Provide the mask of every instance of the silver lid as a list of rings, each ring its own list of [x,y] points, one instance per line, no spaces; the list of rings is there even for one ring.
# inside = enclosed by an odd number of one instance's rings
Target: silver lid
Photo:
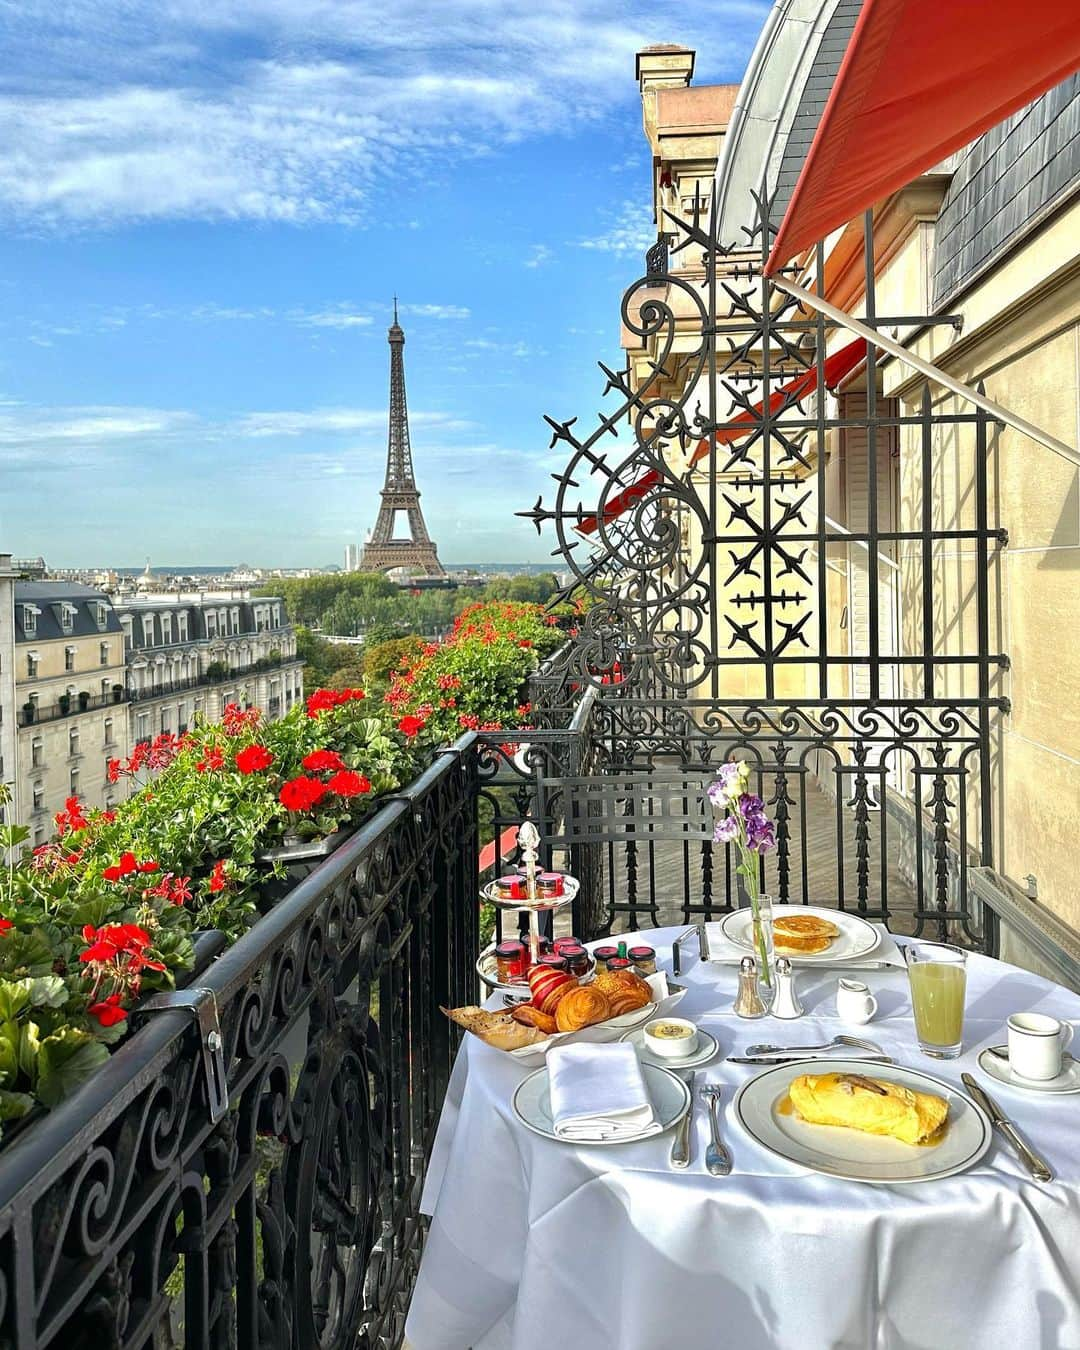
[[[756,973],[757,968],[754,956],[744,956],[740,962],[740,971],[743,973]]]
[[[775,966],[776,973],[783,975],[790,974],[792,970],[791,962],[789,958],[781,956],[776,959]]]

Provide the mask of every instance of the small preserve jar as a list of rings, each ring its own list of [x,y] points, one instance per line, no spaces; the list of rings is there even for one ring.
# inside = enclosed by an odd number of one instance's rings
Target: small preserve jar
[[[577,937],[573,936],[561,936],[554,939],[553,946],[554,953],[561,953],[566,947],[576,947],[582,945]]]
[[[560,955],[567,961],[570,973],[580,978],[589,973],[590,966],[589,955],[584,947],[580,944],[566,944],[561,948]]]
[[[648,946],[643,945],[631,947],[628,952],[628,958],[632,962],[638,973],[644,977],[656,973],[656,954],[654,949]]]
[[[552,954],[540,956],[538,966],[544,968],[568,972],[569,970],[569,963],[565,956]]]
[[[634,972],[634,966],[632,961],[625,957],[615,956],[607,961],[606,970],[612,972],[623,970]]]
[[[538,899],[552,899],[561,896],[564,892],[563,876],[559,873],[551,872],[540,872],[536,878],[536,894]]]
[[[499,982],[504,984],[524,980],[527,975],[529,961],[527,949],[523,943],[517,940],[507,940],[497,945],[495,954]]]
[[[497,878],[494,884],[496,895],[502,900],[523,899],[526,895],[526,891],[524,879],[516,875],[508,875]]]
[[[618,957],[618,950],[616,946],[607,945],[594,948],[593,955],[596,965],[596,970],[599,973],[607,969],[609,961]]]

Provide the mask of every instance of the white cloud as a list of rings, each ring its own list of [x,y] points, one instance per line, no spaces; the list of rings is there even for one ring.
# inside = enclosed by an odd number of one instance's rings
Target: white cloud
[[[439,0],[399,0],[389,13],[381,0],[176,0],[151,7],[124,0],[69,0],[47,12],[33,4],[5,6],[5,84],[0,96],[0,137],[7,149],[0,166],[0,212],[18,223],[66,228],[169,219],[368,223],[371,189],[393,175],[445,164],[536,133],[563,134],[631,107],[633,56],[639,46],[674,36],[693,44],[699,30],[711,59],[728,49],[738,63],[768,7],[767,0],[724,0],[725,36],[716,34],[713,6],[693,0],[671,12],[646,0],[629,0],[614,8],[597,0]]]
[[[242,415],[229,424],[229,431],[244,437],[292,437],[317,433],[352,433],[376,430],[384,432],[387,425],[387,409],[335,408],[309,410],[283,410],[252,412]],[[433,426],[443,429],[458,430],[468,428],[469,423],[445,413],[416,411],[409,409],[410,426]]]
[[[403,303],[398,306],[400,315],[412,315],[420,317],[428,317],[443,320],[449,319],[456,320],[468,319],[472,313],[468,307],[450,304],[418,303]]]
[[[578,247],[616,253],[644,253],[656,240],[656,227],[651,218],[651,212],[639,201],[628,200],[624,203],[601,234],[576,241]]]
[[[294,321],[304,326],[346,329],[371,326],[373,322],[372,316],[362,314],[331,310],[322,312],[301,314],[297,315]]]
[[[551,248],[544,244],[535,244],[531,246],[529,255],[525,261],[524,266],[531,269],[539,268],[548,262],[554,256]]]

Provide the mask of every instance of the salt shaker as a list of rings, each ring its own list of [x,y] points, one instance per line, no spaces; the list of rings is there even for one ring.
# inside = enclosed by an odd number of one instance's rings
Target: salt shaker
[[[795,1019],[804,1015],[805,1010],[798,997],[795,987],[795,978],[790,960],[785,957],[778,957],[775,964],[776,989],[770,1012],[772,1016],[783,1019]]]
[[[758,992],[757,965],[754,956],[744,956],[740,963],[738,989],[733,1008],[736,1015],[749,1019],[757,1019],[766,1015],[767,1009]]]

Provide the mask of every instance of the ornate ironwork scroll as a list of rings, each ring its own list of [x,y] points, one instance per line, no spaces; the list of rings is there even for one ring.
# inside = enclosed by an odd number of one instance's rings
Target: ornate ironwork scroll
[[[990,577],[1004,533],[988,519],[987,454],[994,428],[980,410],[935,402],[929,389],[909,402],[884,398],[877,350],[808,310],[762,275],[772,233],[766,202],[758,201],[757,226],[739,246],[717,238],[715,202],[698,199],[688,220],[665,211],[669,250],[650,249],[646,272],[623,296],[620,319],[633,345],[625,372],[600,363],[607,405],[591,426],[549,417],[553,443],[569,455],[549,505],[541,498],[525,517],[552,530],[575,592],[589,603],[577,635],[545,672],[548,683],[599,690],[593,724],[604,762],[622,774],[710,768],[730,754],[748,755],[777,821],[778,849],[762,874],[779,899],[850,906],[915,930],[994,944],[967,896],[967,867],[992,862],[991,726],[1007,704],[994,685],[1007,660],[991,646]],[[728,858],[719,869],[710,844],[662,846],[651,829],[609,859],[609,922],[667,915],[672,923],[724,910],[737,902]],[[872,227],[866,222],[865,322],[889,330],[955,322],[952,316],[876,315]],[[627,793],[618,809],[624,834],[648,809],[649,791]],[[970,486],[970,498],[952,512],[944,498],[958,478]],[[961,604],[972,629],[958,637],[950,628],[952,606]],[[829,401],[840,368],[852,388]]]

